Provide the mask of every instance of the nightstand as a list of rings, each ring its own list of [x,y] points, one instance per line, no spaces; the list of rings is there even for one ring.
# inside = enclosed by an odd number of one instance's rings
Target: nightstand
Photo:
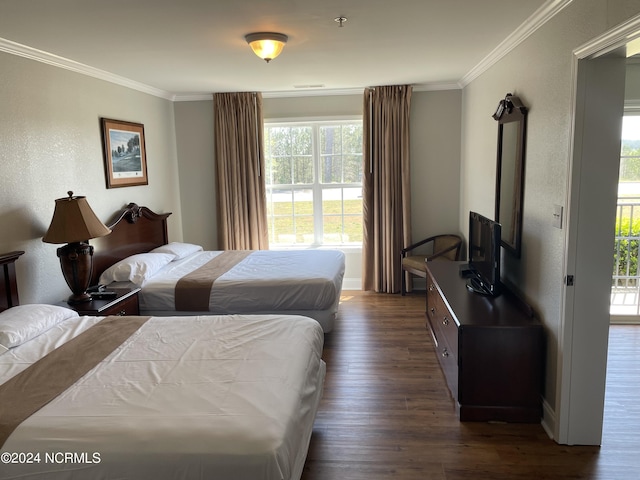
[[[107,290],[116,292],[116,297],[108,299],[94,299],[90,301],[71,305],[66,302],[62,302],[58,304],[76,311],[81,315],[98,316],[102,316],[117,315],[121,316],[128,315],[140,315],[138,297],[139,287],[121,287],[115,288],[108,287]]]

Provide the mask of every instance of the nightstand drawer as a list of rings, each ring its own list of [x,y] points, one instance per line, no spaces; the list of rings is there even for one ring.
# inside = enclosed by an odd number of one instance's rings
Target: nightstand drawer
[[[135,294],[119,302],[115,305],[108,307],[100,312],[100,315],[108,316],[109,315],[118,315],[122,316],[127,315],[139,315],[139,305],[138,296],[139,295]]]
[[[108,288],[109,291],[115,292],[116,296],[113,298],[96,298],[88,302],[74,304],[60,303],[59,305],[75,310],[80,315],[98,316],[119,315],[139,315],[139,305],[138,294],[141,288],[133,286],[124,288],[120,287]]]

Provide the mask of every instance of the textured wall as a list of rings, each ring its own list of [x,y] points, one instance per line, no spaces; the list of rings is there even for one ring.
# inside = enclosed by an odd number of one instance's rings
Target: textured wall
[[[96,214],[105,222],[120,208],[132,201],[160,212],[172,211],[170,230],[173,239],[181,239],[182,235],[175,142],[173,107],[171,102],[72,72],[0,52],[0,243],[0,251],[26,250],[26,254],[17,263],[21,303],[56,302],[67,297],[70,293],[63,279],[56,254],[57,246],[43,243],[41,239],[51,220],[56,198],[64,197],[69,189],[77,195],[85,195]],[[106,190],[101,142],[100,116],[142,123],[145,127],[149,185]]]
[[[464,229],[464,219],[469,210],[475,210],[493,217],[497,127],[491,116],[499,101],[508,92],[518,95],[529,108],[527,140],[522,258],[518,260],[503,254],[503,275],[509,283],[516,286],[534,307],[545,325],[547,334],[547,355],[544,399],[552,410],[557,408],[561,392],[557,392],[559,358],[562,354],[559,345],[563,299],[565,231],[552,227],[552,209],[554,204],[567,206],[568,182],[572,136],[572,67],[573,50],[593,39],[640,10],[640,2],[585,0],[575,0],[570,5],[487,71],[465,87],[463,93],[461,201],[460,229]]]

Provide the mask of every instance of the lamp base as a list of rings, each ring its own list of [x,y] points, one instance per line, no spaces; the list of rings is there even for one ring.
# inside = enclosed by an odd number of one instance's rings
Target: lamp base
[[[86,292],[90,282],[92,271],[92,264],[93,246],[83,242],[73,242],[57,249],[57,256],[59,257],[63,275],[67,284],[73,293],[67,300],[67,303],[72,304],[82,303],[91,301],[91,295]]]
[[[68,297],[67,302],[70,306],[71,305],[92,301],[92,296],[88,293],[82,293],[84,294],[77,295],[73,294]]]

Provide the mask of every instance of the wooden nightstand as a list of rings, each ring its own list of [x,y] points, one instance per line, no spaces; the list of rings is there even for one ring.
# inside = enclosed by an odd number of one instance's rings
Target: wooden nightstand
[[[107,288],[107,290],[116,292],[116,297],[108,299],[93,299],[92,301],[70,305],[66,302],[62,302],[58,304],[76,311],[81,315],[98,316],[121,315],[119,316],[130,315],[140,315],[138,297],[139,287],[124,288],[119,287],[117,288]]]

